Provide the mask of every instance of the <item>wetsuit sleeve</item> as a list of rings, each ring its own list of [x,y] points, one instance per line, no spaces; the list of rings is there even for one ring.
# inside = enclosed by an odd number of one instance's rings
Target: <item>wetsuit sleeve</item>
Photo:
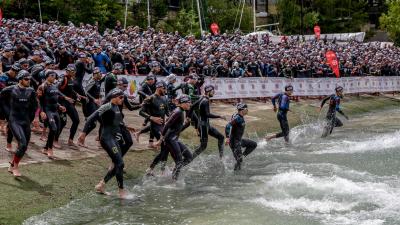
[[[141,105],[136,103],[131,102],[125,94],[124,97],[124,104],[127,108],[127,109],[131,111],[140,109],[141,107]]]
[[[91,128],[91,124],[93,124],[98,120],[100,119],[100,114],[99,109],[97,110],[89,116],[84,126],[83,131],[84,135],[85,133],[86,135]]]
[[[34,120],[35,116],[36,109],[38,108],[38,104],[36,92],[33,89],[29,100],[30,108],[30,121],[32,122]]]
[[[276,107],[276,99],[278,99],[281,94],[279,94],[275,95],[274,97],[272,97],[271,101],[273,106],[274,106],[275,109]]]
[[[168,119],[166,122],[162,131],[162,136],[166,137],[169,132],[167,132],[171,129],[170,128],[174,126],[176,122],[179,118],[180,116],[178,111],[175,111]]]
[[[236,113],[235,117],[234,115],[232,119],[226,126],[225,129],[225,134],[228,139],[230,136],[230,134],[233,128],[234,127],[238,124],[242,122],[239,120],[241,120],[239,116],[238,117]]]
[[[45,100],[44,102],[45,91],[44,84],[40,85],[38,88],[38,92],[39,90],[42,94],[39,96],[38,96],[40,111],[43,112],[44,112]]]
[[[87,97],[92,101],[96,100],[95,99],[89,92],[94,85],[95,85],[95,81],[92,79],[91,79],[84,89],[84,91]]]
[[[192,116],[194,110],[197,108],[199,108],[200,104],[203,99],[204,98],[200,98],[191,105],[190,109],[187,114],[187,117],[191,117],[191,114]]]
[[[332,96],[327,96],[329,97],[324,98],[321,103],[320,107],[322,108],[325,104],[331,97]]]
[[[11,93],[13,86],[11,86],[4,88],[0,93],[0,98],[1,108],[2,108],[4,112],[8,112],[9,110],[9,101]],[[5,113],[7,114],[9,113]]]
[[[229,138],[232,127],[232,125],[230,121],[226,126],[225,129],[225,134],[226,138]]]
[[[209,100],[205,100],[207,101],[202,101],[202,102],[200,106],[201,107],[205,107],[204,113],[205,111],[207,118],[221,118],[221,116],[214,114],[210,113]]]
[[[149,114],[150,109],[150,105],[152,101],[152,100],[151,96],[150,98],[146,98],[144,101],[144,103],[141,110],[139,111],[139,115],[147,119],[150,119],[151,116]]]

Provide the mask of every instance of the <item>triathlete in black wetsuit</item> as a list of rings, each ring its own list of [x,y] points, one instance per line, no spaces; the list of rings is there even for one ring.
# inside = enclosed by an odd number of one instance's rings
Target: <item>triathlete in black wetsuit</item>
[[[89,117],[84,127],[83,134],[89,129],[88,127],[93,121],[100,120],[102,125],[100,140],[101,145],[112,160],[113,166],[108,171],[105,177],[97,184],[95,188],[97,192],[105,194],[105,185],[109,180],[115,176],[118,184],[120,198],[126,197],[126,193],[124,189],[123,178],[123,173],[124,163],[123,158],[124,140],[121,131],[121,124],[123,124],[123,118],[120,107],[123,103],[124,95],[121,90],[117,88],[110,91],[106,97],[110,102],[104,104]]]
[[[213,114],[210,111],[210,98],[214,97],[215,90],[214,86],[210,85],[206,85],[204,89],[204,94],[202,98],[198,100],[199,124],[200,142],[200,146],[196,148],[193,154],[193,158],[195,158],[203,152],[207,148],[208,140],[209,135],[217,139],[218,141],[219,156],[222,158],[224,149],[224,136],[215,128],[210,125],[209,120],[211,118],[217,118],[226,119],[225,117]]]
[[[59,99],[64,97],[58,89],[57,85],[54,84],[57,76],[56,72],[52,70],[49,70],[45,72],[46,80],[43,84],[39,86],[38,90],[38,94],[40,106],[41,111],[40,114],[41,119],[47,123],[50,130],[49,131],[46,144],[42,152],[47,155],[50,159],[54,159],[53,152],[53,144],[56,136],[59,132],[61,124],[60,120],[59,111],[64,112],[66,111],[65,107],[59,103]]]
[[[60,100],[60,104],[66,108],[66,113],[60,114],[61,120],[61,127],[58,134],[56,136],[54,145],[56,148],[60,148],[58,141],[60,135],[67,122],[67,118],[66,116],[70,117],[72,124],[70,129],[70,133],[68,141],[68,146],[75,146],[73,141],[80,122],[79,115],[75,107],[75,102],[80,100],[80,99],[85,97],[80,95],[74,90],[74,80],[76,69],[74,64],[69,64],[66,69],[66,74],[61,80],[58,87],[60,91],[64,96],[64,98]]]
[[[178,102],[179,106],[173,111],[171,115],[166,122],[160,140],[155,145],[161,145],[170,153],[173,158],[175,162],[175,167],[173,171],[172,178],[177,181],[181,168],[191,162],[193,158],[192,154],[188,148],[183,143],[179,141],[179,135],[182,131],[184,126],[186,116],[184,112],[189,110],[191,105],[191,100],[187,95],[183,95],[179,97]]]
[[[343,123],[336,116],[336,112],[338,112],[342,115],[348,120],[348,116],[344,114],[340,107],[340,102],[343,97],[343,87],[339,86],[335,88],[335,90],[336,94],[334,94],[325,98],[321,103],[320,110],[321,111],[325,103],[329,100],[329,108],[326,117],[327,123],[325,127],[323,132],[322,137],[326,137],[330,134],[332,133],[334,127],[339,127],[343,126]]]
[[[163,128],[165,120],[165,117],[169,114],[168,109],[168,104],[167,100],[165,96],[166,92],[166,84],[163,80],[156,83],[156,90],[155,94],[154,94],[144,100],[142,109],[139,114],[146,119],[150,120],[151,131],[154,135],[157,140],[160,140],[161,132]],[[164,165],[167,159],[168,151],[161,147],[161,151],[155,158],[150,166],[148,172],[151,174],[155,166],[161,161]],[[164,169],[164,166],[161,167]]]
[[[16,77],[19,83],[16,85],[10,86],[4,89],[0,93],[0,102],[3,103],[6,101],[9,102],[10,109],[9,116],[9,127],[11,131],[16,138],[18,142],[18,146],[17,150],[14,155],[13,159],[8,170],[10,172],[15,176],[21,176],[21,173],[19,171],[19,163],[26,151],[29,143],[31,134],[31,130],[30,126],[35,116],[35,112],[38,105],[34,89],[30,87],[30,80],[31,78],[29,72],[24,70],[21,70]]]
[[[244,117],[248,112],[248,108],[246,104],[240,103],[236,106],[238,111],[235,115],[234,114],[231,120],[226,126],[225,132],[226,136],[226,144],[230,144],[229,145],[233,153],[234,158],[236,159],[236,163],[233,169],[236,171],[241,169],[241,164],[243,160],[243,156],[245,157],[251,153],[257,146],[257,143],[251,140],[243,138],[245,127],[245,122]],[[244,152],[242,152],[242,148],[246,148]]]

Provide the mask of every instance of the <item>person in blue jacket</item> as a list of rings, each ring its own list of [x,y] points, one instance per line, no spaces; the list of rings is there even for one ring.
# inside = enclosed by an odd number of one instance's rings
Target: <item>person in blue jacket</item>
[[[330,134],[332,133],[334,127],[339,127],[343,126],[343,123],[336,116],[336,112],[340,113],[342,115],[348,120],[348,116],[344,114],[340,107],[340,102],[343,97],[343,87],[339,86],[334,89],[336,93],[329,96],[324,99],[323,100],[319,109],[319,111],[321,111],[325,103],[329,100],[329,108],[326,116],[327,122],[323,132],[322,137],[326,137]]]
[[[111,68],[111,61],[109,57],[103,52],[101,46],[96,45],[96,53],[94,53],[92,57],[95,63],[95,67],[98,67],[103,74],[107,73],[109,70],[106,68]]]
[[[276,95],[272,98],[272,102],[274,111],[277,112],[278,110],[277,117],[277,118],[280,124],[281,130],[281,132],[271,136],[267,137],[266,138],[267,141],[272,140],[270,139],[284,137],[284,139],[288,144],[289,140],[289,125],[287,117],[287,112],[290,111],[289,104],[290,106],[290,97],[293,93],[293,87],[292,85],[288,85],[284,87],[286,88],[284,93],[280,93]],[[277,105],[276,103],[278,103],[278,107]]]

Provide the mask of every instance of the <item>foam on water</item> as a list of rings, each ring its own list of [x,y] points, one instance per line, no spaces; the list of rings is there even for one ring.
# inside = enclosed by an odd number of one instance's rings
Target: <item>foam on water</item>
[[[378,182],[357,182],[344,178],[336,176],[326,177],[318,177],[299,171],[289,171],[270,177],[257,177],[265,183],[265,184],[260,194],[264,196],[251,200],[254,202],[270,208],[285,212],[299,212],[309,216],[320,217],[326,224],[355,224],[354,221],[358,224],[379,224],[386,219],[390,218],[398,220],[400,213],[400,187],[392,187],[388,183]]]
[[[372,138],[364,139],[360,141],[348,140],[344,140],[340,142],[336,143],[332,146],[320,151],[314,152],[314,154],[333,154],[342,153],[346,154],[359,153],[371,151],[380,151],[388,149],[400,147],[400,140],[399,142],[400,135],[400,131],[396,131],[398,132],[384,134],[376,136]]]

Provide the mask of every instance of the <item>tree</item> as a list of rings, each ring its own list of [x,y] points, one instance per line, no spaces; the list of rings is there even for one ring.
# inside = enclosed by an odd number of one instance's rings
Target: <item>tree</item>
[[[400,46],[400,1],[391,1],[389,4],[389,8],[387,13],[383,14],[382,15],[379,20],[382,28],[387,30],[389,34],[389,36],[393,41],[396,46]]]
[[[278,16],[280,25],[283,32],[289,34],[293,34],[298,33],[301,22],[300,19],[300,12],[301,8],[300,7],[295,1],[291,0],[278,0],[277,4]]]

